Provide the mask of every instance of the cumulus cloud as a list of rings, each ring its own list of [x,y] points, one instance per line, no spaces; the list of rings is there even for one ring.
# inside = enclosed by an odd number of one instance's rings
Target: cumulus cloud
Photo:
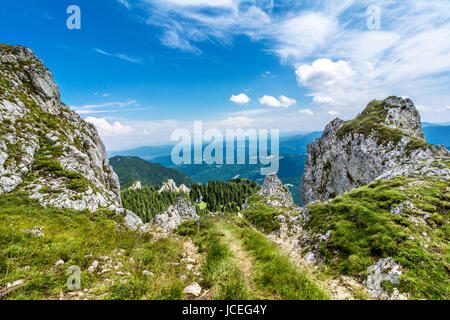
[[[329,59],[318,59],[310,65],[301,65],[295,72],[297,76],[297,81],[302,85],[308,88],[315,88],[336,86],[337,85],[342,86],[350,83],[351,79],[355,74],[354,72],[347,62],[341,60],[334,62]]]
[[[279,98],[280,101],[282,106],[287,107],[289,107],[297,104],[297,101],[294,99],[289,98],[283,95],[282,94]]]
[[[303,109],[299,110],[299,112],[301,115],[310,116],[314,115],[314,112],[309,109]]]
[[[111,125],[105,118],[87,117],[85,120],[88,122],[93,124],[98,130],[101,136],[110,137],[127,135],[135,133],[135,131],[132,127],[123,125],[119,121],[114,121]]]
[[[277,108],[282,107],[286,108],[296,104],[298,102],[295,100],[287,97],[283,95],[281,95],[278,99],[272,96],[264,95],[263,97],[259,99],[260,104],[271,107],[273,107]]]
[[[306,89],[309,96],[322,98],[313,99],[313,103],[323,106],[322,111],[326,118],[329,105],[344,118],[351,118],[357,113],[372,99],[382,99],[390,95],[409,95],[418,104],[429,107],[423,109],[428,121],[439,120],[439,113],[431,110],[441,110],[450,100],[448,85],[450,81],[450,1],[443,0],[382,1],[382,30],[367,30],[365,11],[374,2],[369,0],[353,1],[329,0],[299,1],[213,0],[133,0],[141,6],[136,5],[139,20],[160,28],[160,42],[170,47],[200,55],[199,43],[206,42],[232,46],[234,36],[244,35],[255,41],[261,41],[267,52],[274,54],[295,71],[299,85]],[[270,104],[279,106],[283,102],[273,96]]]
[[[250,102],[250,99],[246,94],[242,93],[238,95],[232,95],[232,97],[230,99],[231,102],[238,104],[246,104]]]
[[[282,107],[281,102],[276,98],[272,96],[270,96],[264,95],[263,97],[259,99],[260,104],[271,107]]]

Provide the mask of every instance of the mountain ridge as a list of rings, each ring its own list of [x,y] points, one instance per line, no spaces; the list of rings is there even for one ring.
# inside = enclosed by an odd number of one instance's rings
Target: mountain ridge
[[[2,124],[0,128],[0,194],[13,192],[26,193],[30,199],[35,199],[44,207],[55,207],[60,209],[87,210],[93,212],[99,209],[107,209],[124,216],[126,224],[132,224],[139,220],[133,213],[122,209],[119,180],[108,161],[105,147],[95,127],[82,119],[60,100],[60,93],[52,74],[30,49],[22,46],[13,46],[0,44],[0,120]]]
[[[309,204],[315,201],[325,201],[364,185],[368,184],[387,171],[405,163],[424,161],[433,157],[446,156],[450,154],[446,147],[427,144],[421,125],[419,113],[410,99],[404,99],[396,97],[390,97],[383,101],[372,101],[363,112],[353,120],[346,122],[338,118],[332,121],[326,128],[321,138],[307,147],[309,155],[305,165],[305,171],[302,182],[302,196],[305,204]]]
[[[152,163],[146,160],[136,157],[116,156],[109,159],[111,165],[118,176],[121,186],[126,187],[135,182],[140,180],[141,184],[151,186],[156,185],[160,186],[165,182],[172,178],[178,186],[182,184],[189,186],[195,182],[190,177],[174,169],[165,167],[161,164],[157,163]]]

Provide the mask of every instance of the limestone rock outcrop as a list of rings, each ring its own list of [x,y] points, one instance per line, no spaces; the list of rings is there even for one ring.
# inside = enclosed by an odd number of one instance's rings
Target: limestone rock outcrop
[[[347,192],[372,182],[379,177],[385,178],[392,178],[398,175],[407,176],[411,174],[423,173],[440,176],[448,177],[448,169],[440,169],[433,166],[435,161],[449,158],[450,154],[446,147],[426,144],[419,113],[411,100],[397,97],[390,97],[383,101],[373,101],[368,106],[356,119],[348,122],[338,119],[333,120],[326,128],[321,138],[308,146],[308,158],[305,165],[302,187],[302,197],[305,205],[318,201],[326,201]]]
[[[182,184],[178,187],[173,179],[169,179],[168,181],[164,183],[158,192],[160,193],[165,192],[169,192],[182,193],[189,194],[191,190],[183,184]]]
[[[293,207],[294,205],[293,199],[291,194],[289,190],[281,181],[276,174],[272,174],[266,176],[264,183],[261,189],[258,194],[267,198],[267,204],[272,206],[279,207]]]
[[[164,231],[170,231],[176,229],[179,225],[185,221],[191,220],[195,221],[201,218],[196,214],[196,208],[189,200],[182,198],[178,198],[176,202],[171,206],[163,213],[155,216],[152,222],[156,226],[160,229]]]
[[[81,118],[60,100],[60,93],[51,73],[29,48],[18,46],[0,45],[0,194],[7,193],[17,190],[28,192],[30,197],[37,200],[44,206],[94,211],[100,208],[107,208],[111,210],[121,209],[120,187],[118,178],[109,163],[106,151],[95,127]]]

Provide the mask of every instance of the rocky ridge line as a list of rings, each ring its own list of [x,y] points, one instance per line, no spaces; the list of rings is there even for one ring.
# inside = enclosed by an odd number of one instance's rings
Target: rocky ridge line
[[[91,124],[86,122],[60,100],[60,93],[51,73],[29,48],[21,46],[0,45],[0,194],[12,192],[18,189],[27,192],[32,199],[36,199],[44,206],[51,206],[63,209],[84,210],[95,211],[100,208],[106,208],[136,219],[139,219],[130,212],[122,209],[119,180],[109,164],[106,151],[95,127]]]
[[[448,169],[434,167],[433,163],[450,158],[450,153],[444,146],[427,145],[421,125],[420,115],[411,100],[397,97],[390,97],[382,101],[373,101],[355,120],[346,122],[338,118],[328,124],[321,138],[308,146],[308,158],[306,162],[302,184],[302,197],[305,205],[318,201],[326,201],[354,189],[370,183],[377,179],[390,179],[399,175],[406,176],[426,174],[448,179],[449,175]]]

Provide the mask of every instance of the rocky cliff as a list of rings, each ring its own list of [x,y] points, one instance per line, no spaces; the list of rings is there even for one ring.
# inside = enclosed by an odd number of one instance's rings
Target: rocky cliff
[[[30,198],[36,199],[44,206],[94,211],[101,207],[120,212],[126,212],[121,207],[119,180],[109,164],[105,148],[94,126],[84,121],[66,105],[60,101],[60,93],[51,73],[30,49],[20,46],[0,45],[0,194],[16,191],[27,192]]]
[[[264,183],[261,189],[258,193],[258,195],[263,196],[267,199],[267,204],[276,207],[287,207],[289,208],[294,206],[293,198],[289,190],[281,181],[276,174],[272,174],[266,176]]]
[[[305,167],[302,186],[302,196],[305,205],[318,201],[325,201],[369,183],[381,176],[383,179],[392,178],[399,175],[405,176],[423,173],[449,178],[448,168],[440,170],[433,165],[436,159],[449,158],[449,151],[441,146],[428,145],[425,140],[418,111],[411,100],[397,97],[390,97],[383,101],[372,101],[363,112],[353,120],[346,122],[340,119],[333,120],[326,128],[321,138],[308,146],[308,157]]]

